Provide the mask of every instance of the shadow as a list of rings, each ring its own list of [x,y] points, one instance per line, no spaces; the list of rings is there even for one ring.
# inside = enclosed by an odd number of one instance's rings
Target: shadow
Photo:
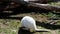
[[[27,30],[25,30],[20,27],[18,31],[18,34],[32,34],[34,33]]]
[[[0,19],[13,19],[20,20],[24,17],[19,16],[21,17],[0,17]]]
[[[58,29],[60,29],[60,25],[56,25],[47,23],[42,22],[42,23],[38,21],[36,21],[36,24],[39,26],[49,29],[53,30]]]
[[[20,27],[18,31],[18,34],[34,34],[36,32],[48,32],[46,31],[39,31],[31,32],[28,30],[24,30],[23,27]]]
[[[19,4],[20,5],[14,8],[11,8],[8,7],[8,10],[7,8],[5,12],[5,9],[7,5],[11,6],[10,5],[11,2],[2,2],[4,3],[0,5],[0,8],[4,8],[1,10],[0,11],[0,17],[9,17],[11,15],[21,14],[22,12],[22,14],[25,13],[32,13],[30,12],[39,13],[47,13],[51,10],[46,10],[41,8],[33,7],[27,7],[27,5]],[[11,7],[13,6],[14,7],[16,5],[12,5]],[[11,13],[8,12],[12,11],[11,12]],[[7,10],[7,14],[6,12]],[[17,4],[17,3],[16,2],[16,4]],[[2,6],[4,7],[1,7]]]
[[[56,13],[57,12],[52,12],[53,14],[60,15],[60,12]]]
[[[4,1],[6,2],[2,1],[4,2],[0,1],[0,12],[1,12],[6,8],[9,3],[10,2],[8,2]]]

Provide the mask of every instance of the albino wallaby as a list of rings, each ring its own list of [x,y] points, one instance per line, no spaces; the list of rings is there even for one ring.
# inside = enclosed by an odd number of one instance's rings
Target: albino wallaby
[[[25,27],[26,30],[31,29],[33,29],[35,31],[49,31],[51,30],[43,29],[37,29],[35,20],[31,17],[30,16],[26,16],[22,18],[21,23],[21,27]]]

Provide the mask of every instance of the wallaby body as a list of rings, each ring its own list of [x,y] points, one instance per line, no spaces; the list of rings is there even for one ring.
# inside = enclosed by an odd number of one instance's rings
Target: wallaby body
[[[23,17],[23,19],[21,21],[21,25],[24,27],[31,29],[31,28],[34,29],[36,28],[36,24],[34,19],[32,17],[27,16]]]
[[[33,29],[35,31],[47,31],[49,30],[41,29],[37,29],[35,20],[31,17],[30,16],[26,16],[22,18],[21,23],[21,27],[25,27],[26,30],[31,29]]]

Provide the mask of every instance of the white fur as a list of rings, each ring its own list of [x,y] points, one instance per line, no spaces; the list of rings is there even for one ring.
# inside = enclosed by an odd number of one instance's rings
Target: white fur
[[[34,19],[32,17],[26,16],[22,18],[24,19],[21,20],[22,26],[23,26],[30,29],[35,29],[36,28],[36,24]]]

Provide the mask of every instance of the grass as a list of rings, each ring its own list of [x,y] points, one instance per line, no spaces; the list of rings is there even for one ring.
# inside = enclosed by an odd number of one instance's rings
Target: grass
[[[21,26],[20,20],[17,20],[17,19],[0,19],[0,34],[18,34],[19,27]],[[42,16],[43,18],[44,16],[49,16],[50,17],[56,14],[55,14],[49,12],[48,14],[46,14],[44,13],[44,14],[37,14],[37,13],[35,15],[30,13],[27,13],[26,14],[25,13],[20,15],[20,14],[17,17],[19,16],[22,16],[22,15],[25,16],[26,15],[32,16],[32,17],[40,19],[38,17]],[[37,32],[33,34],[51,34],[51,32]],[[40,29],[42,28],[45,29],[46,29],[40,26],[37,26],[38,28],[40,28]],[[58,33],[60,33],[60,31],[58,31]],[[60,23],[60,21],[57,22]],[[54,30],[53,31],[54,32]],[[34,15],[34,16],[33,16]],[[57,32],[57,31],[56,31]]]
[[[60,34],[60,30],[59,29],[59,34]]]
[[[58,2],[50,2],[49,4],[57,6],[60,6],[60,1]]]
[[[0,19],[0,34],[17,34],[18,30],[20,26],[20,21],[19,20],[9,19]]]

